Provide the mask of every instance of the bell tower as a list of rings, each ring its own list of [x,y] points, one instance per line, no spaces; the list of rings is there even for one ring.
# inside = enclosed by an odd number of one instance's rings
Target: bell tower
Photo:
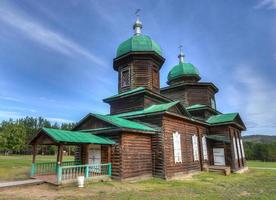
[[[113,61],[113,67],[118,73],[118,92],[121,93],[129,91],[139,87],[143,87],[152,91],[159,93],[160,91],[160,78],[159,71],[163,64],[165,60],[162,56],[162,51],[159,45],[155,42],[148,36],[142,34],[142,23],[139,18],[139,8],[136,12],[137,17],[133,26],[134,34],[132,37],[120,44],[117,50],[116,58]]]

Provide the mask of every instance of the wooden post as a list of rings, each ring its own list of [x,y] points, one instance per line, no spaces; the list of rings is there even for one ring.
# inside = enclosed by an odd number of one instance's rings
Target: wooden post
[[[32,151],[33,155],[32,159],[32,163],[35,163],[36,159],[37,147],[37,145],[35,144],[33,145],[32,146]]]
[[[61,167],[62,163],[62,160],[63,148],[62,144],[58,144],[57,160],[57,170],[56,168],[57,172],[57,183],[60,184],[62,180],[62,165]]]
[[[107,158],[109,164],[110,162],[111,164],[111,145],[108,145],[108,158],[107,156],[108,160]]]
[[[37,146],[38,145],[34,144],[32,146],[32,154],[33,152],[32,163],[31,172],[30,176],[33,177],[35,175],[36,171],[36,166],[35,162],[36,160]]]

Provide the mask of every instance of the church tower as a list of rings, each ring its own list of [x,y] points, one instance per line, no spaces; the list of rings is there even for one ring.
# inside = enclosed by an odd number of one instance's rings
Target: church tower
[[[174,100],[179,100],[190,112],[193,108],[195,111],[192,115],[202,119],[206,119],[212,115],[217,113],[216,108],[215,95],[218,91],[218,89],[213,83],[209,82],[200,82],[201,77],[200,76],[199,71],[193,64],[185,62],[184,57],[185,57],[180,45],[180,52],[178,56],[180,62],[172,68],[169,73],[167,78],[167,82],[169,86],[161,89],[161,93],[162,95]]]
[[[134,35],[125,41],[121,43],[117,49],[116,56],[113,61],[113,69],[118,72],[118,94],[102,100],[110,105],[110,114],[116,114],[133,111],[142,110],[152,105],[157,104],[171,102],[171,100],[164,96],[160,95],[160,76],[159,72],[165,60],[162,55],[162,50],[158,44],[148,36],[142,34],[142,23],[137,14],[137,18],[133,26]]]
[[[128,91],[140,87],[144,87],[155,92],[160,93],[160,78],[159,71],[163,64],[165,60],[162,56],[162,51],[159,45],[148,36],[142,34],[142,23],[137,14],[137,18],[133,26],[134,31],[134,35],[125,41],[120,44],[117,50],[116,57],[113,61],[113,67],[118,73],[118,92],[120,93]]]

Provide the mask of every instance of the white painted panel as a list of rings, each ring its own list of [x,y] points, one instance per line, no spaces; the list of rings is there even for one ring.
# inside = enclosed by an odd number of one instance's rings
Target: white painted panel
[[[215,165],[225,166],[225,161],[224,148],[213,148],[214,164]]]
[[[240,139],[241,149],[242,153],[242,157],[245,158],[244,148],[242,139]]]
[[[180,134],[178,132],[174,132],[176,133],[173,133],[173,143],[174,153],[174,157],[175,163],[182,162],[181,144]]]
[[[193,151],[194,161],[198,161],[199,159],[198,144],[198,137],[195,135],[192,136]]]
[[[208,154],[207,147],[206,136],[203,136],[202,138],[202,142],[203,156],[204,160],[208,160]]]
[[[241,154],[241,149],[240,145],[239,138],[236,137],[236,141],[238,149],[238,154],[240,159],[242,157]]]
[[[236,141],[235,137],[233,137],[233,140],[234,152],[235,159],[237,159],[237,154]]]

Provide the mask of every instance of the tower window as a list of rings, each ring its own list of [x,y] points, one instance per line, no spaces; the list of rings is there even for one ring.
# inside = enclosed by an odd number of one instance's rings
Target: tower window
[[[121,72],[121,87],[125,87],[130,85],[130,73],[129,69],[127,69]]]

